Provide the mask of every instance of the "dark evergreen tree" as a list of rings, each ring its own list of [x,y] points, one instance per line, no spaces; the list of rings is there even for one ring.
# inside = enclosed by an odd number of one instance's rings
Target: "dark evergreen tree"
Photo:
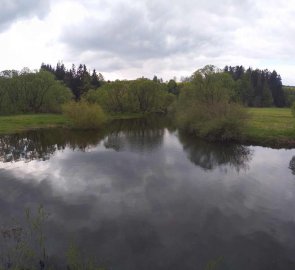
[[[269,81],[269,87],[272,93],[273,101],[274,101],[274,105],[278,107],[284,107],[286,104],[285,96],[284,93],[281,79],[280,75],[278,75],[276,71],[273,71],[270,76]]]
[[[281,78],[275,71],[271,72],[268,70],[261,70],[257,69],[253,70],[249,67],[246,72],[243,66],[238,66],[234,67],[230,66],[225,66],[224,72],[229,73],[232,77],[237,83],[236,91],[240,101],[244,104],[249,106],[260,107],[274,106],[281,107],[286,106],[286,100],[282,85]]]
[[[94,69],[91,76],[91,88],[94,88],[95,89],[101,86],[101,81],[99,80],[99,76],[97,74],[95,69]]]
[[[91,89],[95,89],[99,87],[104,83],[104,79],[100,72],[98,75],[94,69],[92,73],[86,69],[88,68],[84,65],[80,64],[77,70],[75,65],[73,64],[71,69],[67,70],[63,63],[58,62],[55,69],[50,65],[42,63],[41,66],[41,70],[48,71],[55,75],[56,79],[64,82],[71,90],[76,100],[79,100],[83,94],[87,93]]]
[[[61,80],[64,81],[65,76],[66,72],[65,67],[63,63],[58,62],[56,66],[55,73],[54,71],[57,80]]]

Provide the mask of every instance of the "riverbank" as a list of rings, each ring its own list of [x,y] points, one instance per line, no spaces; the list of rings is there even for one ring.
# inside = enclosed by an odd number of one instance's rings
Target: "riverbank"
[[[295,147],[295,118],[293,117],[289,108],[249,108],[249,119],[244,132],[244,136],[241,143],[268,146],[279,148],[287,147],[285,148]],[[58,114],[31,114],[29,115],[0,116],[0,134],[9,134],[29,130],[41,128],[56,128],[60,127],[67,128],[71,127],[71,123],[64,115]],[[134,119],[143,117],[143,114],[116,114],[108,116],[108,120],[130,119]]]
[[[0,116],[0,134],[8,134],[15,133],[27,130],[42,128],[62,127],[69,126],[70,122],[66,117],[60,114],[29,114],[25,115]]]
[[[70,120],[62,114],[27,114],[24,115],[0,116],[0,134],[9,134],[16,133],[28,130],[43,128],[59,128],[57,127],[70,128],[71,124]],[[122,119],[131,119],[140,118],[144,116],[141,114],[115,114],[107,117],[109,121],[113,120]]]

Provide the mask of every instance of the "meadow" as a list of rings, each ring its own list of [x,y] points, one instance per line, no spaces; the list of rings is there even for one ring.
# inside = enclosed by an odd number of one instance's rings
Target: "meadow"
[[[43,128],[60,127],[64,127],[69,125],[69,121],[64,115],[58,114],[25,114],[23,115],[1,116],[0,119],[0,134],[8,134],[20,132],[22,131]]]
[[[282,146],[295,146],[295,120],[291,112],[290,108],[248,108],[249,115],[249,119],[246,126],[244,134],[246,141],[263,145]]]

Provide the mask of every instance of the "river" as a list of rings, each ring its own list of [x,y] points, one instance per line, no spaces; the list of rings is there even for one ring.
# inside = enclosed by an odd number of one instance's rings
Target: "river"
[[[108,269],[128,270],[167,269],[295,269],[295,150],[290,150],[231,144],[209,143],[186,135],[172,128],[146,120],[118,121],[105,131],[75,131],[59,129],[39,130],[0,137],[0,223],[2,230],[2,253],[8,252],[4,231],[15,226],[25,227],[25,209],[30,209],[33,215],[41,204],[48,215],[44,225],[46,253],[51,263],[64,263],[70,243],[74,243],[83,256],[94,258],[98,264]]]

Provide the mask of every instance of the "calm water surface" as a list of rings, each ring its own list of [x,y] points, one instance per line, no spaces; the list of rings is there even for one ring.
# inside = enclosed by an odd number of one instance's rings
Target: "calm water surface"
[[[69,242],[74,242],[84,253],[95,257],[109,269],[137,270],[142,269],[205,269],[210,261],[218,260],[217,269],[295,269],[295,151],[251,146],[215,144],[193,139],[178,132],[146,120],[115,122],[108,130],[101,132],[83,132],[64,130],[51,130],[35,131],[17,135],[0,137],[0,223],[6,227],[13,219],[22,222],[25,208],[36,209],[41,203],[50,215],[46,223],[46,243],[49,256],[57,260],[66,253]]]

